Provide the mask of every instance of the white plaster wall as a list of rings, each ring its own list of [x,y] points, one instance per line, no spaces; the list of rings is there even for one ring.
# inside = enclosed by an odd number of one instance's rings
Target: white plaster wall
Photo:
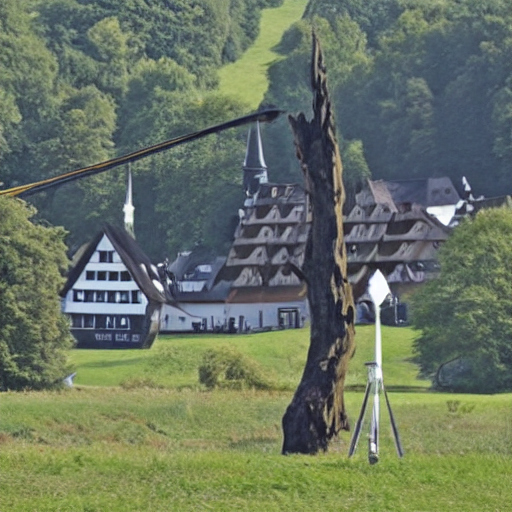
[[[192,322],[200,322],[206,317],[208,330],[212,330],[212,316],[214,325],[224,326],[228,324],[230,317],[234,318],[237,326],[240,316],[244,316],[244,320],[250,328],[260,328],[260,311],[263,319],[263,327],[279,327],[279,321],[278,310],[282,308],[295,308],[299,310],[299,316],[308,319],[309,315],[307,300],[301,301],[292,301],[284,303],[261,303],[239,304],[209,303],[180,303],[179,308],[165,304],[162,310],[160,327],[162,331],[193,331]]]
[[[132,280],[128,281],[112,281],[86,280],[86,271],[115,271],[120,272],[127,271],[127,268],[114,248],[107,236],[103,235],[89,261],[85,266],[83,271],[73,286],[68,292],[64,300],[63,309],[64,313],[103,314],[144,315],[147,307],[148,301],[146,297],[139,288],[136,282]],[[128,303],[86,302],[73,302],[73,290],[123,291],[133,291],[138,290],[140,302],[136,304]],[[99,251],[114,251],[113,259],[113,263],[99,263]]]

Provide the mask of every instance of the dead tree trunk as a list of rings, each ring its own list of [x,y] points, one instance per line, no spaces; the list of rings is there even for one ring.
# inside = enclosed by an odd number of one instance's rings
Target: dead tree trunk
[[[341,158],[336,140],[334,123],[326,83],[326,76],[322,53],[315,35],[313,35],[312,78],[314,118],[308,122],[302,112],[297,118],[289,117],[295,140],[296,149],[305,177],[306,188],[312,211],[312,224],[306,248],[303,272],[307,282],[311,319],[310,345],[304,372],[300,383],[282,421],[284,437],[282,453],[306,453],[313,454],[327,449],[329,440],[341,430],[349,430],[343,397],[344,382],[348,361],[354,352],[354,306],[351,288],[347,280],[347,263],[343,233],[342,210],[344,195]]]

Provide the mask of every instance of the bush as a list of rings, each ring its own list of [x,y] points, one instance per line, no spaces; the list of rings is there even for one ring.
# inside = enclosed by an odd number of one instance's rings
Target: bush
[[[260,369],[256,363],[237,351],[233,349],[225,347],[207,350],[203,356],[202,362],[198,369],[200,383],[210,389],[217,387],[232,388],[238,389],[243,388],[270,389],[270,385],[263,377]]]

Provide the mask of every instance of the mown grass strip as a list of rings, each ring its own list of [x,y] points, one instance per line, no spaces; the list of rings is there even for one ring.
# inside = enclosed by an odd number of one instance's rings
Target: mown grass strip
[[[263,9],[260,27],[260,32],[254,43],[244,54],[240,59],[221,68],[219,72],[219,91],[229,96],[238,98],[247,103],[252,109],[256,109],[261,102],[268,87],[267,70],[270,64],[281,57],[273,49],[279,42],[284,32],[295,22],[301,18],[307,4],[307,0],[284,0],[283,5],[277,8]]]

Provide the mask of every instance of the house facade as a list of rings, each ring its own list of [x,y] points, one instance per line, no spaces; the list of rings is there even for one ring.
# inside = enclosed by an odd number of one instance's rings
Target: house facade
[[[309,212],[306,195],[301,185],[269,183],[262,147],[259,126],[256,122],[249,132],[243,170],[245,200],[243,208],[239,212],[239,222],[229,254],[223,259],[208,257],[199,260],[196,254],[180,254],[176,261],[165,266],[166,288],[170,293],[170,297],[163,310],[161,324],[162,331],[216,331],[239,332],[277,328],[301,328],[309,317],[305,283],[295,272],[302,267],[309,226]]]
[[[197,255],[183,254],[165,268],[171,276],[166,286],[171,296],[164,308],[161,325],[162,331],[216,331],[240,332],[248,328],[255,329],[300,327],[309,319],[306,284],[301,273],[311,221],[311,213],[307,195],[302,185],[269,183],[262,147],[259,126],[255,125],[249,133],[243,169],[245,197],[244,207],[239,212],[239,221],[228,256],[223,261],[205,258],[198,260]],[[364,301],[368,278],[377,268],[384,274],[394,294],[400,296],[438,273],[437,251],[450,234],[449,224],[460,198],[449,177],[432,179],[389,182],[370,180],[356,198],[356,204],[344,218],[344,231],[348,262],[348,278],[353,287],[356,301]]]
[[[411,184],[407,182],[368,181],[367,185],[356,198],[356,204],[349,214],[344,217],[344,229],[347,254],[349,280],[353,286],[357,298],[364,296],[368,276],[378,269],[384,274],[393,293],[399,296],[438,274],[439,270],[437,254],[439,248],[451,233],[451,229],[427,210],[428,205],[434,202],[429,199],[428,186],[429,180],[416,180]],[[459,199],[448,179],[442,181],[442,190],[450,198],[440,197],[441,206],[450,204],[456,205]]]
[[[157,335],[159,327],[161,310],[165,297],[156,269],[128,233],[124,230],[107,225],[93,240],[76,255],[74,264],[64,288],[61,293],[64,312],[69,316],[71,323],[71,332],[76,340],[78,348],[149,348]]]

